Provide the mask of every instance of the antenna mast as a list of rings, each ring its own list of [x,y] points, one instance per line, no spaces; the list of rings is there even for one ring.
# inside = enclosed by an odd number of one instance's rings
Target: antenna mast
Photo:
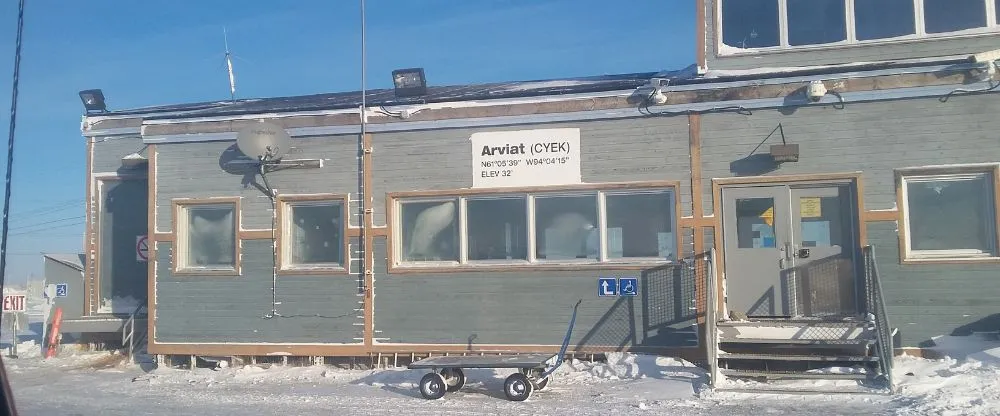
[[[226,28],[224,27],[225,55],[228,73],[230,90],[231,94],[231,99],[234,103],[236,101],[235,96],[235,79],[231,53],[228,44],[228,36]]]

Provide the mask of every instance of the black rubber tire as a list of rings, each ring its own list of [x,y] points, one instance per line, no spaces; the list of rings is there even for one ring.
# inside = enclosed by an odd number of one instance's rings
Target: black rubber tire
[[[427,374],[420,379],[419,387],[421,394],[425,399],[434,400],[442,398],[445,394],[447,390],[447,385],[442,375],[440,374],[431,372]]]
[[[447,368],[440,371],[440,373],[444,378],[447,388],[447,392],[456,392],[463,388],[466,382],[466,377],[461,368]]]
[[[504,393],[508,400],[513,401],[523,401],[528,399],[531,395],[534,389],[534,383],[531,382],[527,376],[521,373],[514,373],[507,377],[504,383]]]

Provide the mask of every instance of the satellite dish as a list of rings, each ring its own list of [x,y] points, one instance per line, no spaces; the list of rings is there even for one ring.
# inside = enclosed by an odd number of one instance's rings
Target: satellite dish
[[[287,132],[280,126],[266,122],[256,122],[241,129],[237,135],[237,146],[242,153],[257,160],[270,161],[280,160],[289,150],[291,146],[291,139]]]

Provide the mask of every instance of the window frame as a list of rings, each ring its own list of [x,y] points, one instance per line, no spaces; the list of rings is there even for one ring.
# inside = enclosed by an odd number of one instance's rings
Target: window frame
[[[839,42],[793,46],[788,44],[788,31],[787,0],[777,0],[779,13],[779,46],[743,49],[723,43],[722,4],[725,0],[715,0],[713,18],[715,41],[715,55],[720,58],[789,52],[807,51],[846,48],[857,46],[925,42],[971,37],[987,34],[1000,35],[1000,21],[997,17],[997,9],[995,0],[983,0],[986,13],[986,26],[957,31],[937,33],[926,33],[924,10],[924,0],[914,0],[914,18],[915,30],[913,34],[881,39],[858,40],[856,35],[855,0],[845,0],[846,28],[847,35],[845,40]]]
[[[594,184],[548,187],[502,188],[472,188],[448,191],[412,191],[387,193],[387,228],[389,241],[388,268],[390,273],[407,272],[447,272],[521,269],[566,270],[595,269],[605,268],[609,265],[639,269],[654,265],[671,264],[672,260],[644,257],[608,258],[606,194],[625,195],[662,192],[670,193],[672,198],[671,219],[675,241],[675,251],[681,251],[683,236],[679,229],[681,220],[680,181],[655,181]],[[568,259],[550,260],[537,258],[536,247],[537,242],[535,224],[536,216],[535,197],[592,196],[596,204],[599,250],[597,259]],[[467,200],[498,199],[524,197],[526,204],[526,218],[527,260],[468,260]],[[458,261],[403,261],[401,255],[403,231],[401,221],[402,204],[414,202],[439,202],[454,201],[459,205],[457,211],[459,250]],[[679,252],[674,254],[676,259],[680,257]]]
[[[896,169],[897,204],[900,212],[899,236],[900,260],[903,264],[923,263],[988,262],[1000,262],[1000,164],[986,163],[944,166],[933,166]],[[986,198],[985,214],[992,220],[988,224],[992,231],[991,253],[984,253],[977,250],[954,249],[946,250],[913,250],[911,241],[908,184],[938,180],[950,180],[971,179],[981,177],[985,179],[986,192],[992,192],[991,198]]]
[[[216,275],[221,276],[237,276],[241,275],[242,259],[240,233],[242,228],[241,197],[212,197],[210,198],[182,198],[172,200],[173,210],[173,229],[174,239],[172,249],[173,253],[171,261],[174,275],[202,276]],[[232,267],[209,267],[191,266],[187,264],[187,241],[189,222],[189,209],[193,207],[205,207],[215,205],[230,205],[233,210],[233,219],[234,261]]]
[[[275,242],[277,249],[277,272],[282,275],[343,275],[349,273],[350,257],[349,212],[349,199],[347,195],[341,194],[290,194],[286,195],[279,195],[276,199],[277,214],[276,219]],[[335,264],[315,263],[293,264],[290,260],[290,251],[293,245],[290,234],[292,229],[291,223],[292,217],[292,207],[306,205],[324,205],[324,203],[339,204],[341,221],[340,228],[340,262]]]

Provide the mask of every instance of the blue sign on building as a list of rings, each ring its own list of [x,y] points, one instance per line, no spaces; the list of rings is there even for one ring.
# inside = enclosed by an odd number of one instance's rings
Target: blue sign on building
[[[638,296],[638,279],[634,277],[623,277],[619,279],[619,289],[621,296]]]
[[[618,283],[616,278],[610,277],[600,277],[598,280],[598,296],[600,297],[617,296],[618,292]]]
[[[56,288],[56,297],[67,297],[68,295],[68,284],[65,283],[55,284]]]

